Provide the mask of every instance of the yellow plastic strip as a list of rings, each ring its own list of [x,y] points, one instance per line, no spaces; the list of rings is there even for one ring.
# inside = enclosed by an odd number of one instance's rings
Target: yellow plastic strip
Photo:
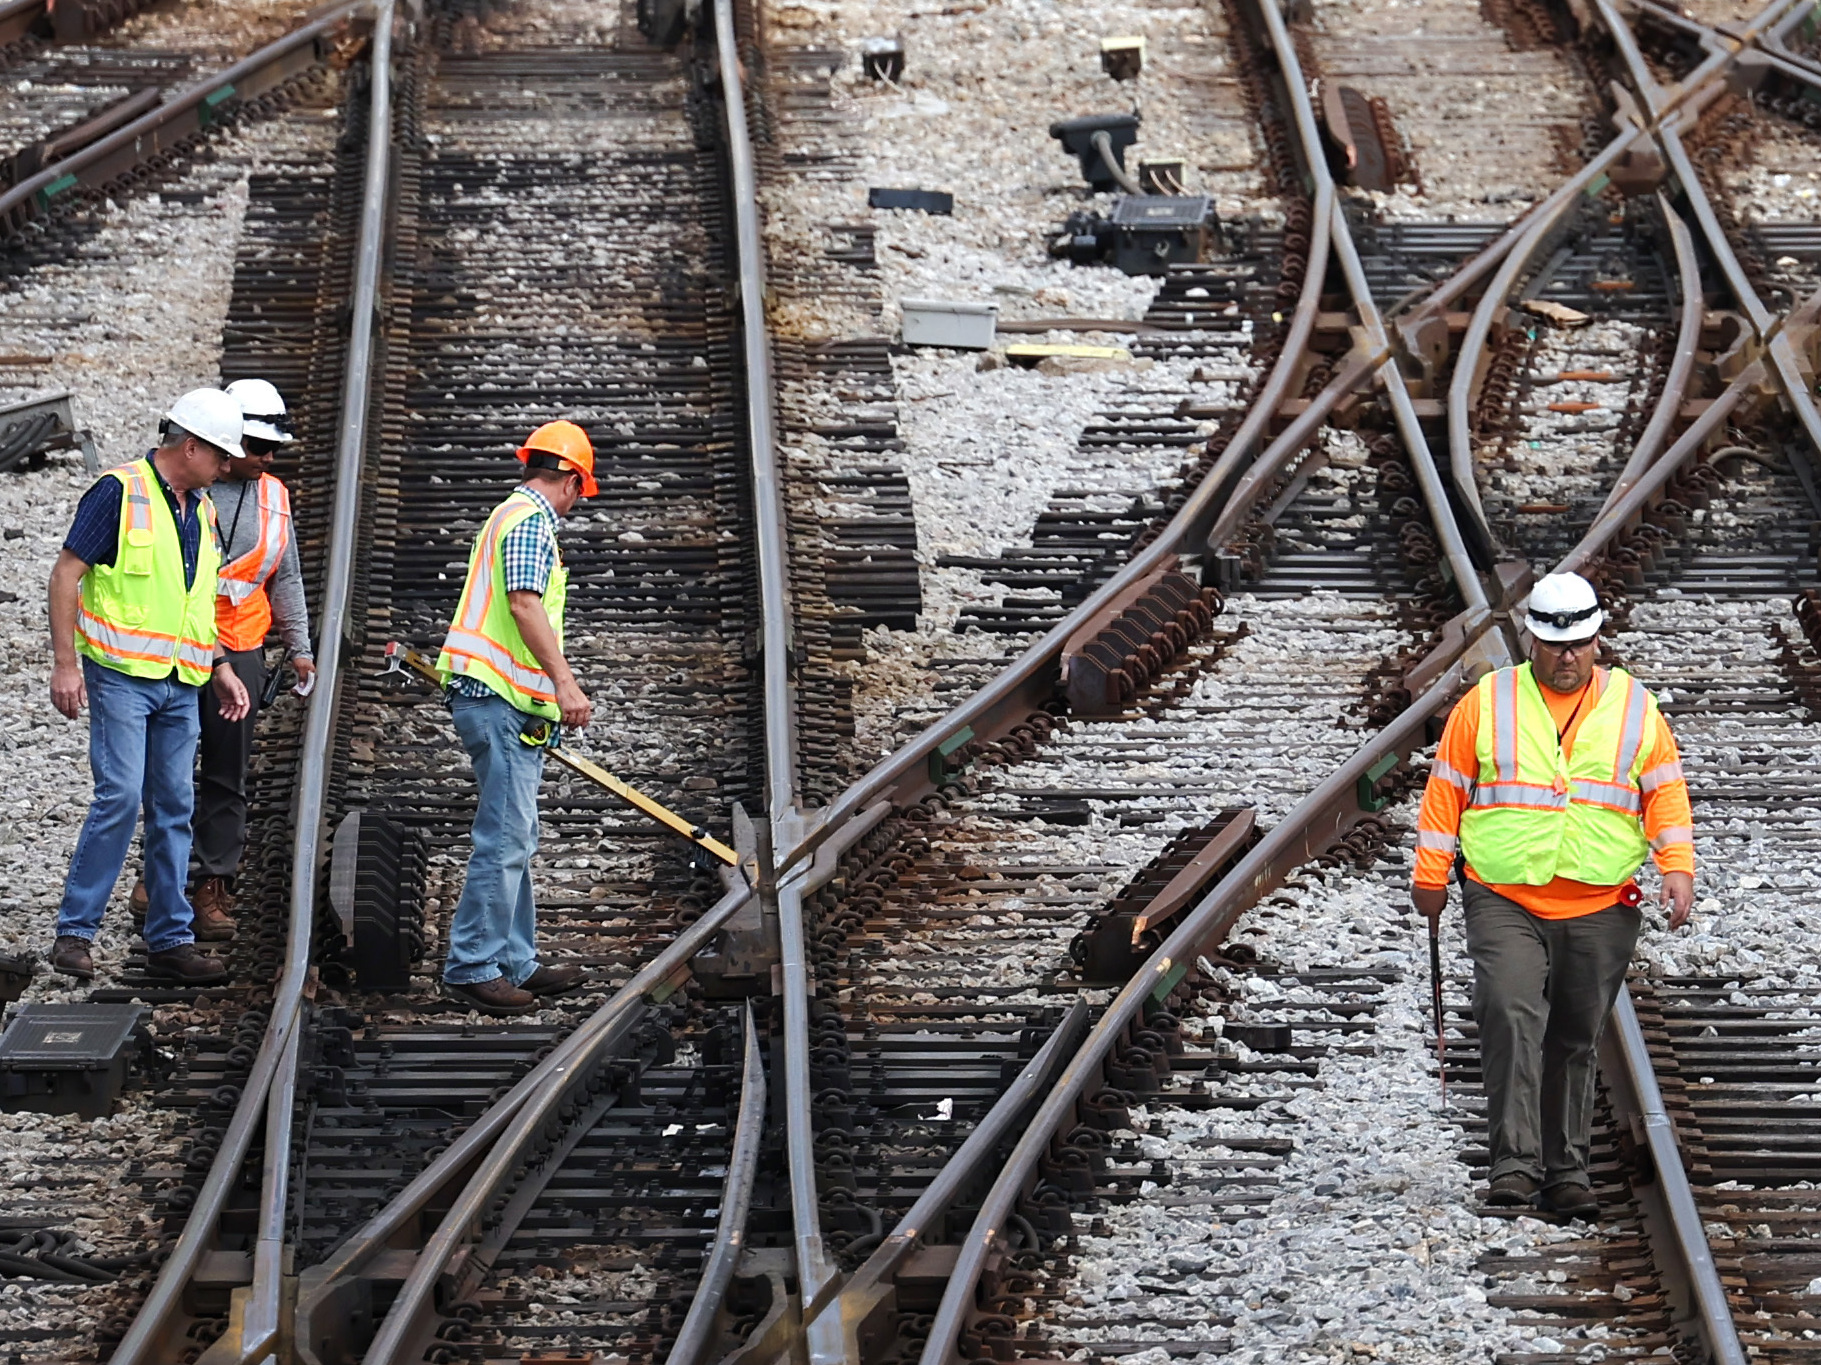
[[[547,751],[551,756],[709,852],[729,866],[737,866],[738,858],[734,850],[658,802],[589,760],[558,747]],[[431,661],[417,651],[406,648],[397,652],[403,662],[434,683],[441,685],[440,677]]]

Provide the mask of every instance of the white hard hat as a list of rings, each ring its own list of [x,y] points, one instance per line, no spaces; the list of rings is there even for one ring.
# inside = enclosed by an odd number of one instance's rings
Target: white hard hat
[[[237,400],[242,410],[245,435],[277,444],[288,444],[295,440],[290,430],[287,407],[277,388],[265,379],[249,378],[235,381],[226,386],[225,392]]]
[[[1573,573],[1549,574],[1536,582],[1529,597],[1524,624],[1534,637],[1552,643],[1583,641],[1595,635],[1605,620],[1595,589],[1585,578]]]
[[[165,420],[236,458],[246,457],[241,442],[243,428],[241,408],[237,401],[220,389],[202,388],[183,394],[165,415]]]

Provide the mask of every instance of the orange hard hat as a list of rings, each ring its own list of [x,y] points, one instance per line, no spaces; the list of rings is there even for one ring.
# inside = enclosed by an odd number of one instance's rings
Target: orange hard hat
[[[529,466],[556,469],[572,469],[582,476],[582,498],[593,497],[599,490],[593,473],[594,455],[590,439],[579,425],[565,420],[557,420],[545,424],[536,429],[516,453],[518,459]]]

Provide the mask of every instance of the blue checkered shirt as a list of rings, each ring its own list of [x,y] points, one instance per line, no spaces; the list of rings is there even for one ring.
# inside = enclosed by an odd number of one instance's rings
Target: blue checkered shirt
[[[538,511],[509,530],[500,543],[506,592],[529,591],[542,596],[559,561],[556,514],[547,499],[533,487],[521,484],[516,491],[536,504]],[[496,695],[484,682],[458,674],[451,678],[447,690],[458,695],[483,698]]]

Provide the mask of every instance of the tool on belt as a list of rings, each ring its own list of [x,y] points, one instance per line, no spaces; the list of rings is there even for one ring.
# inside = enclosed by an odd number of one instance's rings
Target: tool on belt
[[[1445,1060],[1445,1040],[1440,945],[1439,916],[1431,917],[1425,916],[1428,922],[1433,1010],[1442,1107],[1447,1108]]]
[[[571,753],[560,744],[561,726],[543,717],[527,716],[520,732],[521,742],[545,749],[552,757],[677,833],[729,866],[736,866],[739,858],[733,849],[667,807],[586,758]],[[387,673],[401,673],[408,667],[440,688],[444,684],[432,661],[422,654],[395,641],[386,644]]]

